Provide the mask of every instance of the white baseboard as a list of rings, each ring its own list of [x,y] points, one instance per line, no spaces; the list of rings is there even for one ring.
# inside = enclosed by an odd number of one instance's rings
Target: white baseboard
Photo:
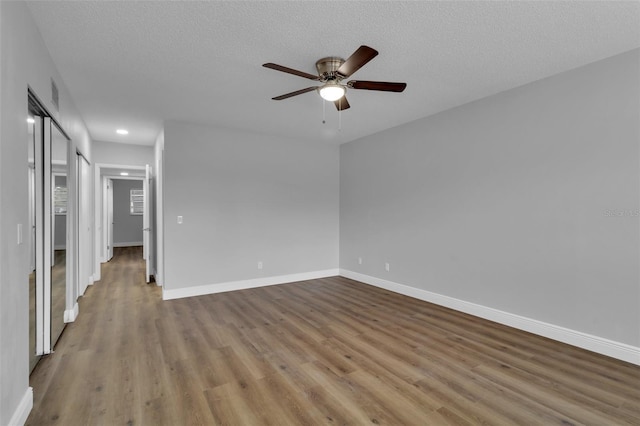
[[[135,242],[115,242],[113,243],[113,247],[125,247],[140,246],[144,245],[142,241],[137,241]]]
[[[20,402],[16,408],[9,422],[8,426],[24,426],[31,411],[33,407],[33,387],[28,387]]]
[[[93,274],[89,276],[88,286],[89,285],[93,285],[95,281],[95,275]]]
[[[162,284],[157,272],[158,271],[154,268],[151,272],[151,275],[153,275],[154,279],[155,282],[158,287],[162,287]]]
[[[64,311],[64,323],[69,323],[74,322],[77,317],[78,317],[79,311],[79,306],[77,302],[76,302],[73,307],[72,309]]]
[[[634,364],[640,365],[640,348],[626,344],[548,323],[454,298],[386,280],[343,269],[339,269],[341,276],[355,280],[391,291],[449,308],[542,336]]]
[[[163,286],[163,300],[167,300],[190,297],[253,288],[316,279],[329,277],[339,275],[339,269],[328,269],[319,271],[267,277],[254,279],[195,286],[177,289],[167,289]]]

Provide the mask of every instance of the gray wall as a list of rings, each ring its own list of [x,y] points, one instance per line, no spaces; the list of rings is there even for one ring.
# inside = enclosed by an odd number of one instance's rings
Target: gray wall
[[[28,135],[25,120],[27,112],[27,87],[31,87],[51,111],[56,111],[51,104],[51,78],[55,79],[59,90],[60,110],[55,114],[72,138],[70,149],[74,152],[78,150],[91,160],[90,137],[51,58],[24,2],[0,2],[0,212],[0,425],[8,424],[22,399],[28,396],[29,377],[28,358],[28,295],[29,243],[17,244],[16,237],[17,224],[22,224],[25,236],[28,223],[27,141]],[[70,166],[70,211],[75,212],[74,189],[75,161]],[[67,297],[67,310],[72,306],[77,296],[73,287]]]
[[[342,268],[636,346],[640,345],[639,223],[640,51],[635,50],[343,145],[341,151],[340,212],[340,264]],[[385,271],[384,262],[390,262],[390,272]]]
[[[338,267],[338,204],[339,150],[337,146],[316,144],[218,128],[168,121],[165,125],[164,215],[165,290],[264,277],[332,269]],[[184,217],[183,225],[176,224],[178,214]],[[264,262],[264,269],[258,270],[257,261]]]
[[[115,247],[121,246],[138,245],[142,245],[143,241],[143,215],[130,215],[130,189],[143,189],[143,180],[129,180],[113,179],[113,217],[114,221],[113,236],[113,242]]]
[[[93,146],[93,162],[100,164],[109,164],[133,166],[144,166],[147,164],[152,165],[154,161],[154,150],[153,146],[130,145],[130,144],[108,142],[98,141],[94,141]]]

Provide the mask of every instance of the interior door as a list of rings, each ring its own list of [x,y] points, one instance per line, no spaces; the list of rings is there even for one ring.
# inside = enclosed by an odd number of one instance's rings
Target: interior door
[[[106,212],[107,246],[107,252],[106,261],[110,261],[113,256],[113,228],[114,224],[113,213],[113,183],[111,179],[106,179],[107,186],[106,205],[107,203]]]
[[[143,184],[144,203],[143,212],[143,257],[145,261],[145,278],[147,283],[150,283],[151,269],[151,257],[150,253],[151,244],[150,246],[151,223],[150,219],[151,215],[151,167],[147,164],[145,168],[145,178]]]

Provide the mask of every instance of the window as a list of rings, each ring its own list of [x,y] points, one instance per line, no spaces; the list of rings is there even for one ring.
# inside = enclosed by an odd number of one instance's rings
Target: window
[[[67,212],[67,201],[68,197],[67,188],[62,186],[55,186],[53,192],[53,197],[54,211],[56,215],[65,215]]]
[[[142,215],[144,211],[144,191],[141,189],[130,189],[130,215]]]

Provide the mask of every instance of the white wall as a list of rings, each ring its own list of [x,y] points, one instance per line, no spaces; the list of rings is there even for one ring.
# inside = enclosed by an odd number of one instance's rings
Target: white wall
[[[143,215],[130,215],[130,189],[143,189],[143,180],[131,180],[113,179],[113,218],[114,222],[113,229],[113,241],[114,247],[125,246],[142,245],[143,241]]]
[[[337,146],[321,145],[225,129],[200,126],[168,120],[164,128],[165,159],[164,182],[164,238],[165,264],[164,291],[204,285],[337,269],[338,263],[338,197],[339,151]],[[179,214],[185,220],[182,225],[176,224]],[[260,271],[256,264],[263,261],[264,268]]]
[[[55,115],[72,139],[70,148],[73,152],[77,149],[90,159],[91,155],[89,134],[71,99],[67,90],[50,57],[26,6],[23,2],[0,2],[0,204],[2,208],[0,219],[0,411],[0,424],[4,425],[27,414],[31,400],[28,379],[28,275],[29,261],[28,244],[17,244],[16,230],[19,223],[24,227],[28,223],[27,142],[27,88],[31,87],[53,114],[55,109],[51,103],[51,77],[55,80],[59,90],[60,110]],[[69,198],[71,214],[75,213],[75,160],[70,166]],[[67,310],[77,297],[74,287],[67,296]],[[76,241],[73,234],[71,241]]]
[[[340,266],[345,270],[447,296],[636,347],[640,347],[640,320],[639,233],[640,50],[635,50],[343,145],[341,149],[340,227]],[[384,262],[390,262],[390,272],[385,271]]]

